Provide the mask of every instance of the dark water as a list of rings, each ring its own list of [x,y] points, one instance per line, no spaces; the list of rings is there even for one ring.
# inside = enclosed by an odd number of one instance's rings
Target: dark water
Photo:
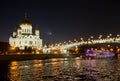
[[[0,62],[0,81],[120,81],[120,60],[119,58],[115,59],[99,59],[85,60],[81,60],[78,58],[64,58],[60,59],[56,59],[40,60],[34,60],[20,61],[4,62]]]

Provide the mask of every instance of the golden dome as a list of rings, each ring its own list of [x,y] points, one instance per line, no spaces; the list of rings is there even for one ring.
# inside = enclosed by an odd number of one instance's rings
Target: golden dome
[[[27,17],[25,17],[23,21],[21,21],[20,25],[27,25],[25,24],[29,25],[32,25],[30,21],[29,21]]]

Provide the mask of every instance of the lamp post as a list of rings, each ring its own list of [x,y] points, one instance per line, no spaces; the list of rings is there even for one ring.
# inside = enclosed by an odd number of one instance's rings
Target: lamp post
[[[90,41],[90,38],[88,38],[87,43],[88,45]]]
[[[108,34],[107,38],[109,39],[110,37]]]
[[[92,39],[90,41],[93,45],[93,38],[95,37],[91,36],[90,38]]]
[[[113,34],[109,34],[110,38],[112,35]]]
[[[74,43],[75,42],[78,40],[74,39]]]
[[[101,41],[102,35],[99,35],[98,39],[99,38]]]
[[[118,34],[117,35],[118,38],[120,35]]]
[[[82,41],[84,41],[82,37],[79,39]]]
[[[89,37],[92,39],[93,39],[93,36]]]

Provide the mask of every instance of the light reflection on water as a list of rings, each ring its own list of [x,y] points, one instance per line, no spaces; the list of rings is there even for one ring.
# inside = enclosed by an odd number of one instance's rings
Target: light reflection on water
[[[9,69],[8,76],[11,81],[65,81],[63,80],[72,81],[120,81],[120,60],[118,59],[113,60],[107,59],[103,59],[95,60],[97,59],[87,60],[82,60],[75,58],[64,58],[60,59],[55,59],[41,60],[37,60],[19,61],[12,61],[9,65]]]

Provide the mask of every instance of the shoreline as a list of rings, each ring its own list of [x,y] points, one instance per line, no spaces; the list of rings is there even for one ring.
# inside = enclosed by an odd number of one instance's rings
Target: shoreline
[[[79,56],[83,54],[25,54],[23,55],[0,55],[0,61],[12,61],[25,60],[35,60],[36,59],[41,60],[55,58],[70,58],[81,57]]]

